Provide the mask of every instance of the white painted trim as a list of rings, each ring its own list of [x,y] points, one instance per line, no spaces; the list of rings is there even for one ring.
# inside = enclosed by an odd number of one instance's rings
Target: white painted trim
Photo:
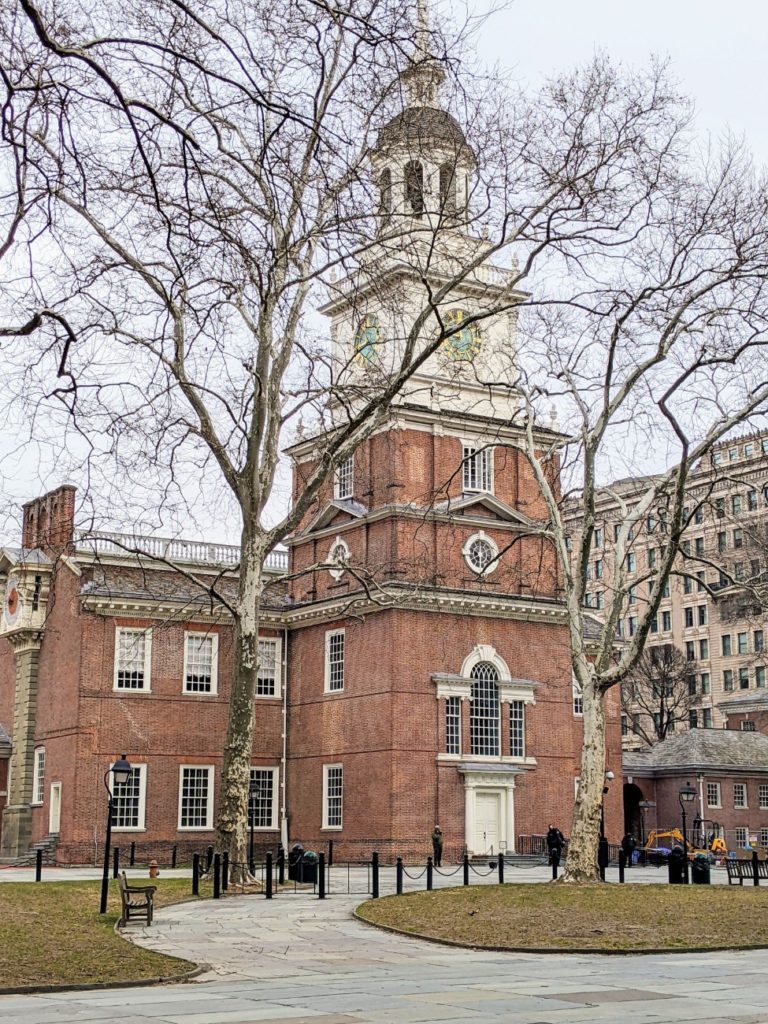
[[[507,664],[492,645],[478,644],[465,659],[462,665],[461,676],[471,679],[471,671],[478,664],[482,662],[489,662],[493,664],[499,674],[499,683],[511,681],[511,674]]]
[[[462,549],[463,556],[468,566],[473,573],[478,576],[487,576],[492,574],[498,568],[500,563],[498,546],[494,540],[481,529],[468,537]],[[483,569],[479,570],[472,563],[470,557],[470,550],[473,544],[478,541],[482,541],[490,547],[493,553],[493,558]]]
[[[479,437],[470,439],[466,437],[460,438],[461,450],[462,493],[466,494],[479,495],[486,494],[495,495],[495,449],[499,440]],[[464,486],[464,473],[466,466],[465,449],[473,449],[475,458],[481,453],[487,453],[490,488],[468,488]]]
[[[215,766],[208,764],[181,764],[179,768],[178,803],[177,830],[183,832],[192,832],[211,831],[213,819],[213,806],[215,775]],[[183,772],[188,769],[208,769],[208,798],[206,810],[206,824],[202,826],[181,826],[182,814],[183,779]]]
[[[204,630],[185,630],[184,635],[183,660],[182,693],[189,696],[209,697],[218,695],[218,645],[219,637],[217,632]],[[188,637],[197,637],[210,638],[212,642],[211,665],[211,691],[205,691],[187,690],[188,645]]]
[[[322,823],[321,830],[326,831],[340,831],[343,829],[344,787],[344,767],[342,763],[335,763],[323,764],[322,816]],[[328,773],[330,769],[341,769],[341,819],[342,823],[338,825],[328,825]]]
[[[49,833],[53,835],[60,835],[61,821],[62,797],[62,785],[61,781],[57,781],[50,784],[49,792],[50,796],[49,811]],[[54,790],[58,794],[54,800]]]
[[[113,690],[124,694],[147,693],[151,692],[152,630],[152,626],[142,627],[132,627],[115,625],[114,650],[113,681]],[[144,664],[144,685],[140,688],[118,687],[118,662],[119,638],[122,633],[142,633],[145,637]]]
[[[344,554],[343,558],[345,562],[349,562],[350,551],[349,547],[344,539],[337,534],[330,546],[328,552],[327,563],[333,563],[336,561],[333,556],[334,551],[339,547],[343,548]],[[341,564],[338,568],[328,568],[329,575],[334,579],[338,581],[344,575],[345,569]]]
[[[324,669],[324,693],[329,694],[343,693],[346,682],[346,640],[344,628],[330,630],[325,632]],[[344,637],[343,647],[342,668],[342,687],[331,689],[330,684],[330,643],[331,637],[339,635]]]
[[[271,817],[272,823],[270,826],[253,826],[254,833],[274,832],[279,830],[279,799],[280,785],[279,766],[274,766],[257,764],[253,764],[249,767],[251,773],[255,771],[271,772],[273,778],[272,791],[273,795],[272,800],[272,813]],[[251,776],[249,773],[249,781]]]
[[[273,695],[266,695],[255,693],[254,698],[259,701],[282,700],[282,638],[273,636],[258,635],[258,643],[269,643],[274,644],[275,650],[275,675],[274,679],[275,691]]]
[[[45,797],[45,765],[46,753],[45,746],[41,745],[34,749],[33,760],[33,783],[32,790],[33,798],[31,802],[31,806],[43,806]],[[43,770],[41,774],[40,770],[38,756],[41,752],[43,756]],[[38,792],[42,785],[43,792],[42,798],[38,798]]]
[[[147,763],[131,764],[132,769],[139,771],[139,799],[138,816],[139,824],[136,826],[122,826],[112,825],[112,832],[141,832],[146,831],[145,819],[146,817],[146,797],[147,775]]]

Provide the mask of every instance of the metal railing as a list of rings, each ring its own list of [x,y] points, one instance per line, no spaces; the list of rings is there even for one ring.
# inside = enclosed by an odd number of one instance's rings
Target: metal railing
[[[102,531],[75,531],[75,541],[76,551],[92,554],[119,555],[144,555],[151,558],[180,562],[218,566],[236,566],[240,560],[240,546],[182,539]],[[263,564],[267,570],[283,572],[288,570],[288,550],[277,548],[267,554]]]

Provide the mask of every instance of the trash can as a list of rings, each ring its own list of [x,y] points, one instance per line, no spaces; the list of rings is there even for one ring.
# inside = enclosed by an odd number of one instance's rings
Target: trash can
[[[317,884],[319,856],[315,851],[308,850],[304,852],[299,865],[299,882],[310,884]]]
[[[670,852],[668,862],[668,878],[669,884],[685,884],[686,854],[681,846],[674,846]]]
[[[691,863],[691,879],[693,884],[705,885],[709,885],[711,881],[710,862],[707,854],[701,853],[695,855]]]
[[[300,872],[302,859],[305,852],[303,846],[299,843],[295,843],[291,848],[288,855],[288,878],[292,881],[301,881]]]

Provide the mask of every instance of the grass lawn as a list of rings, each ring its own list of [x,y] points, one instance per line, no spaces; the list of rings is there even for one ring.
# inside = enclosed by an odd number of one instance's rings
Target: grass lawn
[[[184,961],[142,949],[115,934],[114,926],[120,915],[120,902],[117,881],[111,881],[107,916],[99,916],[100,881],[23,883],[0,883],[0,988],[33,985],[71,985],[148,979],[178,974],[194,966]],[[189,879],[160,879],[133,884],[158,884],[155,907],[190,899],[191,883]]]
[[[768,889],[748,887],[592,884],[579,886],[559,884],[513,884],[502,886],[478,886],[408,894],[364,903],[357,912],[364,920],[412,934],[459,943],[467,946],[523,949],[640,951],[650,949],[733,947],[768,944]]]

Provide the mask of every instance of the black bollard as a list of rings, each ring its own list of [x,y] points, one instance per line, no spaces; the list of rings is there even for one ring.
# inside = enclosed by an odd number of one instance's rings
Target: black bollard
[[[40,883],[42,875],[42,850],[38,849],[36,852],[35,881]]]
[[[504,884],[504,858],[503,853],[498,853],[498,880],[499,884]]]
[[[758,852],[755,847],[752,852],[753,886],[759,886],[759,867]]]
[[[216,853],[213,858],[213,899],[220,899],[221,887],[221,857],[219,853]]]
[[[199,896],[200,855],[198,853],[194,853],[192,861],[192,896]]]
[[[119,873],[119,854],[120,852],[118,846],[113,849],[113,878],[117,880]]]
[[[398,857],[396,860],[396,895],[402,895],[403,891],[403,865],[402,858]]]
[[[266,853],[266,870],[265,893],[265,899],[273,899],[273,872],[272,853],[270,851]]]
[[[278,885],[283,886],[285,883],[285,850],[281,844],[278,848],[277,858],[278,878]]]
[[[427,857],[426,874],[426,885],[427,891],[431,891],[433,887],[433,860],[431,856]]]
[[[625,875],[626,857],[624,851],[620,850],[618,858],[619,876],[619,883],[625,883]]]
[[[379,899],[379,857],[378,852],[374,851],[372,854],[371,864],[372,874],[372,899]]]
[[[325,899],[326,895],[326,876],[325,855],[324,851],[319,853],[318,872],[318,899]]]
[[[131,842],[129,857],[129,866],[133,867],[135,864],[135,845],[136,847],[135,840]]]
[[[222,858],[222,891],[228,891],[229,875],[229,855],[228,851],[224,851]]]
[[[328,866],[330,869],[333,865],[333,853],[334,845],[333,840],[328,840]]]
[[[465,853],[463,859],[463,882],[464,886],[469,886],[469,857],[467,853]]]
[[[177,845],[173,845],[172,851],[171,868],[174,869],[177,867]]]
[[[557,858],[553,857],[551,861],[552,873],[552,880],[556,881],[558,877],[558,867],[559,863]]]
[[[214,854],[214,850],[213,846],[208,846],[206,853],[206,872],[210,871],[213,859]]]

